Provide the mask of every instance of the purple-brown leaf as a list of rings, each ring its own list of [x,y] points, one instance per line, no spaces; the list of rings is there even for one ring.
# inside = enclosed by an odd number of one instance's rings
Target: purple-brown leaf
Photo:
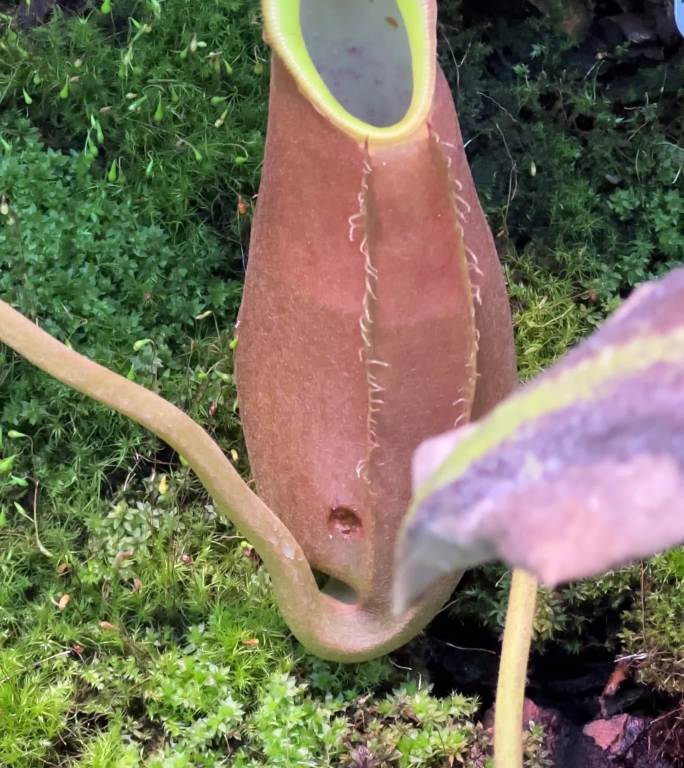
[[[534,383],[519,390],[479,424],[431,440],[419,447],[414,459],[414,502],[398,543],[396,606],[409,604],[438,577],[497,558],[530,571],[549,584],[587,577],[684,542],[684,269],[678,269],[663,279],[640,288],[599,331]]]

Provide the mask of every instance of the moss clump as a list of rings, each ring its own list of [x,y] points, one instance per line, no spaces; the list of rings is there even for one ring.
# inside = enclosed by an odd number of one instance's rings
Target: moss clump
[[[625,618],[621,639],[625,653],[633,654],[641,681],[663,692],[678,696],[684,692],[684,548],[679,548],[659,556],[644,564],[641,573],[641,592],[640,597]]]
[[[291,638],[275,606],[268,577],[249,545],[218,519],[210,505],[196,498],[190,474],[182,471],[130,481],[110,502],[99,502],[84,516],[82,510],[64,510],[65,516],[43,515],[39,521],[41,541],[51,557],[36,548],[33,522],[10,510],[0,529],[0,687],[0,708],[5,726],[0,734],[0,765],[30,768],[40,763],[81,768],[193,767],[200,766],[353,766],[364,753],[386,767],[441,766],[448,757],[467,764],[471,757],[483,760],[492,753],[488,734],[473,719],[479,707],[477,700],[456,694],[439,699],[409,674],[392,666],[387,659],[348,668],[307,657]],[[529,733],[527,768],[549,767],[539,728]]]
[[[600,323],[604,314],[595,293],[586,287],[586,276],[577,268],[574,254],[557,252],[542,258],[529,247],[520,254],[511,249],[505,260],[508,286],[514,322],[520,376],[523,382],[539,374],[564,354],[579,340],[591,333]]]
[[[132,190],[138,206],[165,226],[182,229],[193,214],[209,220],[229,237],[237,235],[236,210],[238,193],[248,196],[257,189],[266,117],[268,76],[257,5],[246,0],[198,0],[190,4],[181,0],[117,0],[102,5],[89,2],[84,16],[54,14],[50,22],[27,33],[17,33],[11,16],[0,16],[2,51],[0,59],[0,90],[3,108],[24,112],[52,147],[79,151],[94,162],[96,173],[109,179],[114,195],[117,187]]]
[[[614,48],[595,36],[581,48],[554,32],[547,19],[498,16],[473,3],[463,2],[442,5],[443,63],[455,92],[475,178],[500,242],[522,252],[530,245],[540,268],[563,277],[568,266],[573,276],[581,276],[581,290],[594,290],[596,301],[606,312],[636,284],[684,262],[682,151],[680,147],[684,121],[678,102],[680,89],[684,86],[684,71],[675,60],[664,64],[628,56],[630,46]]]
[[[0,196],[5,214],[0,216],[0,295],[57,336],[88,356],[145,385],[157,389],[198,416],[206,415],[213,402],[218,417],[213,420],[227,446],[238,445],[237,420],[232,410],[229,341],[224,337],[222,361],[216,349],[210,372],[203,369],[209,349],[217,343],[217,329],[229,328],[240,296],[241,282],[226,275],[226,255],[214,232],[199,220],[187,221],[182,239],[155,223],[137,207],[132,193],[94,175],[92,166],[83,155],[46,149],[35,127],[10,115],[0,114],[0,131],[6,146],[0,150]],[[137,427],[60,385],[4,349],[0,351],[0,427],[32,437],[11,440],[5,449],[17,457],[12,470],[17,481],[0,476],[0,499],[18,499],[26,491],[19,479],[30,477],[42,483],[47,493],[62,500],[71,493],[97,495],[115,468],[130,461],[132,450],[157,451],[157,443]]]

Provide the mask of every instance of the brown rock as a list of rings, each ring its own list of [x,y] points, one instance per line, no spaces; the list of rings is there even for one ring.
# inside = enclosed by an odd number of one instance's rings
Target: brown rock
[[[646,721],[641,718],[633,717],[625,713],[608,719],[597,720],[586,725],[583,730],[584,735],[589,737],[605,752],[616,757],[624,755],[635,743],[642,734],[646,726]]]
[[[590,723],[585,726],[583,730],[584,734],[592,738],[595,742],[602,750],[607,751],[611,750],[621,739],[623,734],[626,722],[630,717],[624,714],[609,719],[599,720]]]

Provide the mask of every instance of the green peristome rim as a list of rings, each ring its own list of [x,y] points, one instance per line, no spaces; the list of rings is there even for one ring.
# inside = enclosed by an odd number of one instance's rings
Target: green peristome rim
[[[346,110],[332,94],[321,77],[307,49],[300,23],[300,0],[262,0],[262,6],[266,40],[294,78],[302,92],[317,109],[341,130],[360,143],[385,144],[397,143],[412,137],[426,125],[433,98],[436,74],[436,0],[395,0],[406,27],[412,60],[413,94],[409,108],[400,122],[387,127],[377,127],[359,119]]]

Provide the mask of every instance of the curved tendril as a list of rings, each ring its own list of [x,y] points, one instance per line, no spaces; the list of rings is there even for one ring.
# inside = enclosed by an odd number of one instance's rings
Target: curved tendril
[[[80,355],[52,337],[7,304],[0,300],[0,340],[34,365],[68,386],[132,419],[156,435],[185,458],[215,502],[219,513],[241,530],[254,546],[272,577],[277,602],[285,620],[295,636],[310,651],[330,660],[349,662],[368,660],[393,650],[409,640],[434,614],[448,594],[437,594],[435,599],[392,620],[375,605],[347,604],[319,590],[309,564],[298,542],[278,517],[246,484],[209,434],[186,414],[160,396]]]

